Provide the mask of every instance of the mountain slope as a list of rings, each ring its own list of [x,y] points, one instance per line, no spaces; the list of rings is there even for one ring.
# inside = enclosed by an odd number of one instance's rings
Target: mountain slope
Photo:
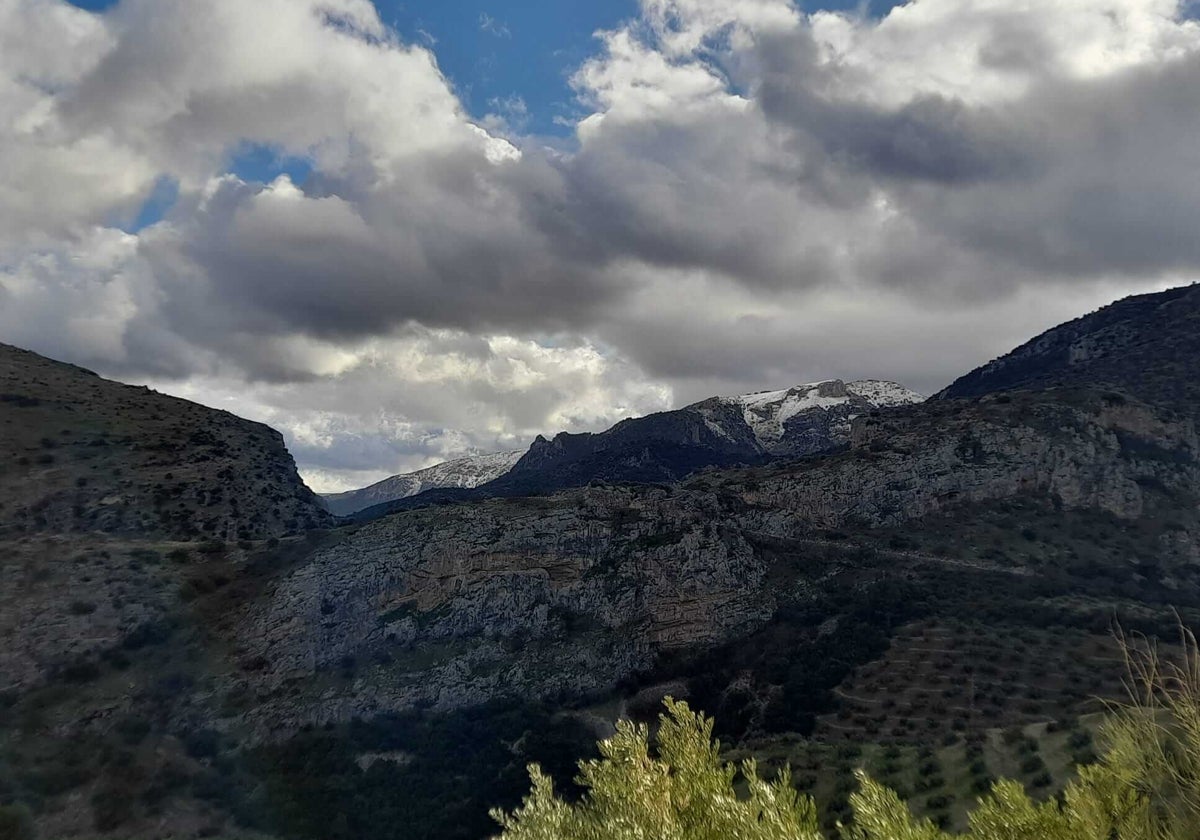
[[[777,457],[800,457],[831,451],[845,445],[849,439],[851,418],[877,410],[919,402],[924,398],[898,384],[871,380],[847,383],[831,379],[778,391],[732,397],[715,397],[678,409],[625,420],[600,433],[559,433],[551,441],[539,436],[507,473],[473,490],[440,489],[360,511],[356,518],[368,519],[433,503],[486,498],[542,494],[585,485],[593,481],[655,483],[674,482],[703,469],[762,463]]]
[[[332,521],[298,475],[280,434],[267,426],[140,387],[105,380],[91,372],[0,343],[0,534],[89,531],[230,539],[258,539],[327,525]]]
[[[1093,313],[1051,329],[1005,355],[961,377],[933,398],[938,399],[967,398],[1000,391],[1068,386],[1108,387],[1200,420],[1200,376],[1196,365],[1200,357],[1200,283],[1153,294],[1134,296],[1116,302]]]
[[[508,472],[525,452],[519,450],[466,457],[444,462],[421,470],[392,476],[362,489],[334,494],[325,494],[321,498],[327,509],[335,515],[345,516],[371,506],[416,495],[429,490],[443,488],[473,488],[491,481]]]
[[[535,698],[600,692],[673,650],[712,646],[763,627],[778,607],[769,547],[834,529],[918,528],[924,518],[1014,499],[1046,499],[1064,511],[1093,511],[1127,524],[1155,516],[1160,507],[1171,510],[1170,542],[1150,547],[1168,574],[1194,578],[1193,559],[1200,551],[1194,502],[1200,479],[1200,445],[1190,422],[1160,420],[1151,407],[1089,391],[1052,391],[973,403],[937,402],[859,421],[849,450],[833,456],[700,475],[676,487],[594,486],[534,499],[494,499],[481,503],[404,512],[363,526],[279,582],[270,599],[246,614],[235,633],[265,665],[252,676],[258,696],[274,698],[255,711],[260,725],[293,727],[309,722],[415,708],[453,709],[511,694]],[[366,663],[342,693],[308,694],[303,674],[351,661]],[[1039,574],[1046,570],[1017,568],[1015,575]],[[437,651],[436,656],[409,656],[405,651]]]

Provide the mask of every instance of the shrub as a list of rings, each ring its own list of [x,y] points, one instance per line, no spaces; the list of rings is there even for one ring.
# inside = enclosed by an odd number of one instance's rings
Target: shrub
[[[1082,730],[1072,733],[1068,740],[1069,746],[1075,749],[1091,746],[1093,739],[1091,733],[1086,730]]]
[[[971,788],[972,792],[981,794],[986,793],[991,790],[996,780],[989,776],[985,775],[976,778],[972,781]]]
[[[1040,756],[1034,755],[1022,762],[1021,767],[1021,771],[1026,774],[1037,773],[1045,770],[1045,764],[1043,760]]]

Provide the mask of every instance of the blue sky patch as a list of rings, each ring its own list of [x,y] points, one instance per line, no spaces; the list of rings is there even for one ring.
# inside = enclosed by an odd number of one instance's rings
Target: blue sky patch
[[[305,158],[283,155],[275,148],[261,144],[247,144],[232,157],[227,170],[247,182],[269,183],[280,175],[285,174],[298,186],[302,185],[312,171],[313,167],[311,161]]]
[[[178,182],[173,178],[161,175],[156,182],[149,195],[136,215],[128,225],[121,225],[122,229],[129,233],[136,233],[149,226],[161,220],[175,203],[178,197]]]

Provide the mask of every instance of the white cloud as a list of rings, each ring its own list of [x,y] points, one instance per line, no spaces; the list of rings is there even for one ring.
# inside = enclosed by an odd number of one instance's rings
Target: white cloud
[[[552,434],[563,429],[599,430],[625,418],[671,407],[672,393],[668,387],[645,380],[631,364],[586,342],[560,346],[507,335],[475,336],[460,332],[420,330],[403,337],[371,340],[351,349],[311,344],[286,348],[293,361],[305,358],[315,378],[305,382],[257,383],[253,389],[239,389],[237,370],[192,377],[182,383],[169,380],[145,380],[156,389],[208,403],[275,426],[283,431],[304,472],[318,490],[334,492],[349,484],[360,486],[391,474],[422,468],[466,452],[486,452],[525,448],[537,434]]]
[[[918,95],[939,94],[976,104],[1014,98],[1028,93],[1049,77],[1095,79],[1122,73],[1132,68],[1174,60],[1200,49],[1200,24],[1180,19],[1183,4],[1175,0],[1055,0],[1035,4],[1005,0],[921,0],[896,7],[879,23],[843,13],[819,12],[811,17],[812,34],[820,47],[822,62],[835,71],[837,94],[860,97],[882,104],[899,105]]]
[[[683,399],[829,376],[890,376],[927,390],[1051,323],[1115,296],[1200,276],[1200,188],[1190,176],[1200,165],[1200,29],[1173,0],[912,0],[878,21],[853,14],[805,13],[788,0],[643,0],[640,18],[605,34],[571,79],[586,114],[569,145],[550,149],[522,133],[528,110],[518,97],[492,102],[489,115],[469,115],[438,68],[432,42],[403,44],[366,0],[125,0],[102,16],[54,0],[0,1],[0,338],[276,423],[286,432],[307,475],[331,489],[470,450],[518,447],[538,432],[591,429]],[[306,161],[312,175],[258,185],[230,173],[231,160],[249,145]],[[119,231],[163,178],[179,185],[179,199],[160,222],[133,235]]]

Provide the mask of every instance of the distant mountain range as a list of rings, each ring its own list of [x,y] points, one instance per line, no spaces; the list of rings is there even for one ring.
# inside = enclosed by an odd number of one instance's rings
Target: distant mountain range
[[[918,403],[925,397],[894,382],[874,380],[851,381],[831,380],[731,397],[713,397],[676,410],[627,419],[600,433],[559,433],[551,441],[539,435],[526,453],[504,453],[460,459],[413,473],[394,476],[364,489],[323,497],[331,513],[371,518],[403,508],[472,498],[537,494],[585,485],[592,481],[657,483],[675,481],[703,468],[760,463],[774,458],[807,456],[829,451],[847,444],[852,418],[874,411]]]
[[[322,500],[329,511],[335,515],[344,516],[371,506],[413,496],[432,489],[447,488],[473,488],[486,483],[508,472],[524,454],[523,450],[464,457],[448,461],[410,473],[395,475],[358,490],[322,496]]]

